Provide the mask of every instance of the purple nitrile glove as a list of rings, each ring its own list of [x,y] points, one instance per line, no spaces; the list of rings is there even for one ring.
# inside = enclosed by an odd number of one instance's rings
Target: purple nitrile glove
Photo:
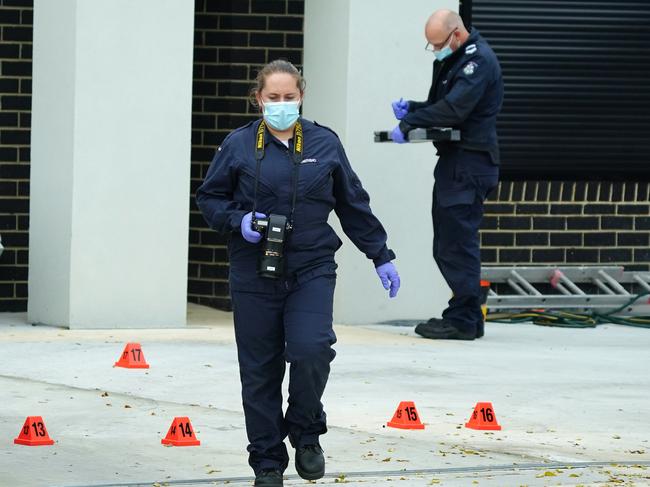
[[[401,130],[398,124],[392,131],[391,134],[391,138],[393,142],[401,144],[407,142],[407,141],[404,134]]]
[[[408,101],[404,101],[401,97],[400,100],[392,102],[392,108],[396,119],[401,120],[408,112]]]
[[[250,243],[256,244],[262,239],[262,235],[258,232],[252,229],[252,212],[248,212],[242,219],[240,227],[243,238]],[[266,215],[262,213],[256,212],[256,218],[266,218]]]
[[[400,287],[400,278],[396,268],[392,262],[388,262],[377,267],[376,266],[376,271],[381,281],[383,286],[386,290],[390,289],[389,296],[390,298],[394,298],[397,294]]]

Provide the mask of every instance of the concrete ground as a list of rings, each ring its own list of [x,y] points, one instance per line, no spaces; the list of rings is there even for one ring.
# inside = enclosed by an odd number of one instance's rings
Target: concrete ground
[[[475,342],[434,341],[418,338],[410,328],[393,326],[337,327],[337,354],[324,400],[331,431],[321,439],[328,460],[328,475],[317,484],[385,485],[390,482],[398,486],[443,485],[458,486],[650,485],[650,330],[611,325],[579,330],[522,325],[487,324],[486,337]],[[181,330],[132,330],[76,331],[27,325],[24,314],[0,314],[0,486],[75,486],[250,485],[252,478],[245,451],[246,442],[231,315],[199,306],[189,306],[189,328]],[[159,444],[175,416],[189,416],[202,446],[182,448]],[[28,447],[12,444],[27,416],[42,415],[54,446]],[[415,432],[384,427],[400,401],[414,401],[426,429]],[[486,432],[464,428],[476,401],[492,401],[502,431]],[[150,370],[112,368],[127,341],[140,341]],[[290,465],[286,485],[305,485]]]

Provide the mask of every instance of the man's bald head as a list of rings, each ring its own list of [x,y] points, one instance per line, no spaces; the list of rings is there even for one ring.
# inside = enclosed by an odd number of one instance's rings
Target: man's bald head
[[[462,18],[456,12],[446,9],[442,9],[436,11],[430,16],[425,25],[425,36],[429,43],[436,49],[441,49],[450,38],[450,34],[454,33],[454,37],[457,37],[456,46],[451,45],[454,50],[468,38],[468,33],[464,25]]]

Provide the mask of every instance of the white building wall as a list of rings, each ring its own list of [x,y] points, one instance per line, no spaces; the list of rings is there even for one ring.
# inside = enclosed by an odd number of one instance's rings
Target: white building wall
[[[31,322],[69,326],[73,328],[172,327],[185,326],[187,271],[194,2],[183,0],[59,0],[35,0],[34,63],[29,300],[28,318]]]
[[[70,305],[70,260],[72,225],[72,182],[74,146],[75,49],[76,35],[76,0],[64,0],[53,2],[36,0],[35,5],[34,32],[32,115],[31,138],[29,272],[29,317],[31,321],[51,324],[69,323]]]
[[[389,245],[397,254],[396,265],[403,281],[398,298],[389,300],[377,277],[373,267],[347,238],[337,256],[339,275],[335,303],[335,320],[340,323],[355,324],[401,319],[418,319],[440,314],[451,295],[433,260],[432,243],[431,204],[435,150],[430,144],[378,144],[373,142],[373,130],[391,130],[396,124],[390,102],[398,98],[425,100],[431,83],[432,55],[425,51],[424,24],[433,10],[440,8],[458,9],[458,1],[446,0],[433,3],[426,0],[411,0],[402,8],[387,0],[305,0],[304,73],[308,83],[303,116],[334,128],[341,138],[352,165],[371,197],[371,206],[388,231]],[[343,235],[337,223],[337,231]]]

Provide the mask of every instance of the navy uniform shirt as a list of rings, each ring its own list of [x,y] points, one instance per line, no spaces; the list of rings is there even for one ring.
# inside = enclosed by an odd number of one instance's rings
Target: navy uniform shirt
[[[369,207],[369,197],[352,169],[339,139],[333,131],[301,118],[304,139],[302,159],[298,169],[297,199],[293,229],[288,235],[285,245],[285,275],[299,281],[335,271],[334,254],[341,245],[341,241],[327,222],[331,210],[335,211],[347,236],[377,266],[392,260],[396,255],[386,247],[387,234]],[[240,228],[242,217],[252,210],[255,187],[255,138],[261,119],[231,132],[219,148],[210,166],[202,186],[197,190],[196,201],[210,227],[223,234],[231,234],[229,245],[231,289],[263,292],[270,289],[267,278],[257,277],[257,266],[263,243],[253,244],[244,240]],[[287,147],[267,131],[264,158],[262,159],[256,211],[268,215],[272,213],[290,217],[293,195],[293,174],[294,168],[293,139]]]
[[[469,150],[485,151],[489,153],[494,164],[499,164],[499,154],[496,130],[496,119],[503,101],[503,81],[498,59],[493,51],[476,29],[472,29],[469,38],[462,46],[441,62],[434,61],[433,78],[427,101],[423,102],[409,101],[409,112],[400,123],[400,129],[405,133],[414,128],[441,127],[452,127],[461,129],[461,141],[457,143],[444,142],[435,144],[441,154],[450,148],[450,143]]]

